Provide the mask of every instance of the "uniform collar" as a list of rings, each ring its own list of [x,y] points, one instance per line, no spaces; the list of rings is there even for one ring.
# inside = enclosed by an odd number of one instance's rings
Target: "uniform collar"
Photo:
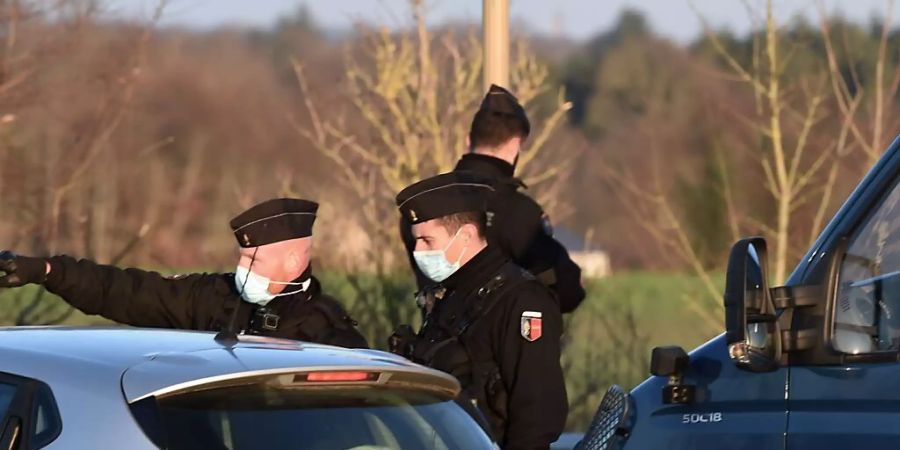
[[[507,260],[503,254],[492,246],[488,245],[454,273],[440,284],[450,291],[464,291],[481,285],[493,276],[496,272]]]
[[[457,164],[454,170],[460,171],[461,170],[469,171],[492,176],[492,177],[513,178],[515,169],[513,165],[502,159],[484,154],[474,153],[468,153],[463,155]]]
[[[317,278],[312,275],[310,267],[295,279],[290,282],[295,283],[302,283],[302,285],[287,285],[285,291],[289,294],[276,297],[265,305],[271,308],[273,305],[292,301],[298,299],[305,301],[317,297],[321,292],[321,285]]]

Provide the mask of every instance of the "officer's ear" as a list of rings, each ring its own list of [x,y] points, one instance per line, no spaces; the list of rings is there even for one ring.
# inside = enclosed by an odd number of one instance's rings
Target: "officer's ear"
[[[478,229],[475,225],[470,223],[467,223],[462,225],[460,233],[465,243],[468,244],[474,243],[479,241],[480,237],[478,233]]]
[[[312,250],[313,240],[312,236],[301,239],[298,245],[293,248],[292,255],[292,264],[294,264],[294,270],[305,270],[309,263],[312,257]]]
[[[286,268],[288,272],[293,272],[298,271],[302,269],[303,259],[302,251],[299,247],[290,248],[285,256]]]

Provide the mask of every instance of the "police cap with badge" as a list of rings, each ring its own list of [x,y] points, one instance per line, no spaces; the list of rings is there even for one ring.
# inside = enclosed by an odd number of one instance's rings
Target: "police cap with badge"
[[[464,171],[454,171],[422,180],[403,189],[396,197],[396,203],[403,218],[412,225],[455,214],[470,212],[486,212],[489,197],[494,193],[492,180],[476,173]],[[389,338],[389,351],[411,359],[416,338],[416,334],[409,325],[400,325]],[[436,300],[444,296],[444,288],[440,285],[433,285],[416,293],[416,302],[424,312],[429,313]],[[429,274],[425,272],[425,276],[430,278]]]
[[[307,200],[286,198],[278,198],[266,201],[256,205],[232,219],[230,225],[240,246],[246,248],[256,247],[283,241],[311,236],[318,206],[316,202]]]
[[[311,236],[318,206],[316,202],[307,200],[286,198],[276,198],[259,203],[235,217],[229,223],[239,245],[243,248],[252,248],[289,240],[303,238]],[[245,300],[262,306],[254,309],[249,332],[254,334],[276,331],[279,326],[280,317],[264,306],[276,295],[267,292],[270,280],[251,273],[252,263],[247,269],[239,265],[236,271],[234,283],[238,291]],[[218,335],[217,339],[236,340],[236,319],[240,308],[235,308],[229,321],[229,325]],[[301,286],[297,291],[279,294],[285,295],[306,290],[310,284],[311,267],[308,267],[301,279],[280,283]],[[260,284],[252,289],[248,282],[259,278]]]
[[[429,178],[418,182],[402,190],[396,197],[396,203],[403,217],[408,220],[411,224],[415,224],[454,214],[468,212],[486,212],[488,201],[494,190],[491,179],[473,172],[459,171],[454,171]]]

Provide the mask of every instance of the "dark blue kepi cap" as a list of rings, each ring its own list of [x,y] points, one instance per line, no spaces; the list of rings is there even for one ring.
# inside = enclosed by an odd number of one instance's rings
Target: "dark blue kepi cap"
[[[286,198],[278,198],[265,201],[252,207],[231,220],[230,225],[238,242],[241,247],[255,247],[283,241],[311,236],[318,206],[316,202],[307,200]]]
[[[466,171],[454,171],[429,178],[418,182],[402,190],[396,197],[396,203],[403,217],[415,224],[457,213],[486,211],[489,198],[494,191],[491,179],[475,173]]]

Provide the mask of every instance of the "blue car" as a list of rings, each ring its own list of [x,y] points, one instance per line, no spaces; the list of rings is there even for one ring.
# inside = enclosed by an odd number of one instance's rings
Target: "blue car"
[[[900,140],[899,136],[849,197],[794,270],[784,287],[767,286],[766,245],[764,238],[744,238],[734,245],[727,265],[725,296],[725,332],[688,354],[678,347],[654,348],[651,360],[651,377],[627,394],[616,386],[610,388],[585,439],[577,448],[596,450],[617,449],[700,449],[704,450],[751,449],[823,450],[836,449],[900,449],[900,232]]]

